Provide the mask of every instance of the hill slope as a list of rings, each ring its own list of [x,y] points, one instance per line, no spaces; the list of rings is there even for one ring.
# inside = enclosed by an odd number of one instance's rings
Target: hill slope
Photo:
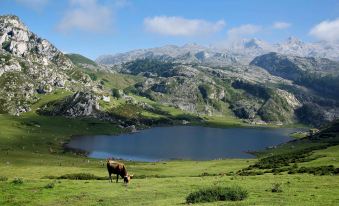
[[[67,57],[71,60],[73,64],[79,64],[79,65],[83,64],[88,65],[97,66],[97,63],[90,59],[79,54],[66,54]]]
[[[146,58],[129,62],[113,68],[117,72],[145,77],[145,79],[127,90],[137,95],[144,96],[160,103],[167,104],[198,115],[220,116],[232,114],[246,121],[256,124],[263,124],[267,122],[278,124],[285,124],[299,122],[318,125],[326,121],[331,121],[338,117],[338,103],[334,85],[329,87],[334,92],[332,96],[317,92],[306,84],[301,84],[284,76],[280,76],[261,67],[254,64],[248,65],[239,65],[220,67],[204,66],[200,64],[195,64],[181,63],[173,61],[164,61],[151,58]],[[327,72],[336,72],[335,63],[327,59],[323,59],[317,64],[323,66]],[[307,74],[301,74],[302,77],[307,78]],[[317,65],[312,68],[319,68]],[[314,118],[317,114],[319,118]]]

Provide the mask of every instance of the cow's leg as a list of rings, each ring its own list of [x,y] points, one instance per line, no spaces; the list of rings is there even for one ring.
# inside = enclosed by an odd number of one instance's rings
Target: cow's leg
[[[112,177],[110,172],[109,174],[109,179],[111,183],[112,181]]]
[[[117,173],[116,182],[117,184],[118,182],[119,175]]]

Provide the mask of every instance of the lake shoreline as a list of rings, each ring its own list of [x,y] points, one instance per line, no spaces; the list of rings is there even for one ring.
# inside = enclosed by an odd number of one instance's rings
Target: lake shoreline
[[[73,144],[80,141],[82,146],[86,142],[91,142],[90,145],[97,144],[98,139],[105,139],[106,145],[110,141],[117,141],[118,138],[120,143],[121,142],[119,147],[112,143],[110,147],[117,147],[114,151],[118,151],[122,148],[125,148],[124,144],[128,145],[127,148],[135,146],[134,144],[135,140],[133,140],[134,136],[146,135],[148,140],[152,136],[151,131],[156,131],[157,134],[150,144],[160,141],[159,145],[164,144],[160,140],[164,135],[168,138],[163,141],[177,141],[181,144],[171,142],[174,145],[170,148],[175,148],[179,145],[191,145],[181,152],[187,154],[186,150],[193,152],[192,145],[197,144],[196,140],[186,140],[193,138],[184,132],[197,130],[203,132],[212,132],[212,136],[199,137],[205,139],[204,141],[210,142],[207,146],[212,151],[204,154],[208,156],[215,153],[215,147],[211,147],[211,144],[216,141],[235,141],[228,133],[233,131],[238,138],[245,138],[250,139],[247,141],[256,141],[253,143],[249,143],[245,144],[244,148],[237,149],[241,152],[235,152],[233,147],[229,145],[230,143],[221,143],[219,144],[228,146],[224,148],[219,148],[220,153],[223,150],[228,151],[228,155],[226,157],[223,155],[208,158],[202,157],[198,158],[186,157],[179,157],[174,152],[172,156],[156,160],[145,157],[136,161],[146,161],[150,162],[161,161],[169,161],[173,159],[178,160],[184,160],[201,161],[219,159],[237,158],[246,159],[252,159],[258,157],[254,154],[258,152],[287,142],[293,140],[289,135],[296,131],[295,128],[282,128],[260,127],[243,127],[221,128],[215,128],[203,126],[187,125],[161,125],[163,126],[152,127],[134,132],[123,132],[119,134],[111,135],[73,135],[70,139],[64,146],[67,150],[75,152],[90,158],[104,159],[111,156],[118,160],[123,160],[134,161],[128,154],[133,153],[139,149],[129,150],[131,152],[116,154],[105,151],[93,149],[91,150],[80,148],[70,144]],[[228,135],[220,137],[214,140],[213,131],[220,135],[219,132],[226,134]],[[187,135],[178,140],[174,140],[181,135]],[[167,135],[166,134],[158,133],[162,129]],[[257,137],[261,132],[264,136],[262,137]],[[283,138],[284,140],[279,142],[278,138]],[[145,149],[145,153],[148,153],[148,149]],[[233,156],[239,153],[242,153],[237,156]],[[216,145],[217,149],[221,145]],[[143,151],[139,153],[145,155]],[[113,139],[112,137],[117,137],[117,139]],[[142,141],[142,139],[137,139],[138,141]],[[247,136],[242,137],[245,133]],[[191,141],[191,143],[185,142],[187,141]],[[175,134],[171,134],[173,131]],[[79,140],[80,137],[83,140]],[[202,151],[209,150],[205,148],[206,149]],[[95,155],[93,157],[93,151]],[[175,131],[177,130],[182,132]]]

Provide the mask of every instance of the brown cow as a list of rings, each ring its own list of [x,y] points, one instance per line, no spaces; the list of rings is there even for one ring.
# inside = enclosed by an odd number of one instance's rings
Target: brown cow
[[[107,169],[109,174],[109,178],[112,183],[112,174],[116,174],[117,175],[116,180],[117,183],[118,181],[119,175],[124,179],[124,183],[129,183],[130,179],[134,178],[133,177],[133,175],[130,175],[128,174],[124,164],[111,160],[107,160]]]

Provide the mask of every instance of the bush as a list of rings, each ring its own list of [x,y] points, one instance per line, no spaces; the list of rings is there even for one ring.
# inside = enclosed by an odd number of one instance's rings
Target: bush
[[[97,75],[93,73],[88,73],[88,74],[92,81],[96,81],[97,79]]]
[[[278,154],[271,156],[265,157],[259,160],[258,162],[251,166],[252,168],[265,169],[271,169],[278,168],[286,166],[289,166],[290,163],[294,163],[307,162],[312,160],[316,158],[310,158],[312,151],[326,148],[329,146],[319,145],[317,146],[310,147],[308,148],[302,149],[284,154]]]
[[[44,186],[44,188],[49,189],[50,189],[54,188],[55,184],[52,182],[53,183],[48,183],[48,184]]]
[[[103,177],[99,177],[89,173],[74,173],[72,174],[67,174],[57,177],[57,179],[62,179],[79,180],[106,180],[109,178]]]
[[[217,174],[212,174],[210,173],[204,172],[198,176],[201,176],[199,177],[210,176],[217,176]]]
[[[16,176],[12,182],[14,184],[18,184],[16,185],[23,184],[23,182],[24,182],[22,178],[17,177]]]
[[[2,48],[6,50],[8,50],[10,46],[11,42],[9,39],[8,41],[4,41],[2,44]]]
[[[307,173],[315,175],[335,175],[339,174],[339,168],[335,168],[333,165],[329,165],[329,166],[309,167],[302,167],[295,171],[295,173]]]
[[[5,181],[7,181],[9,179],[5,176],[0,176],[0,182]]]
[[[248,169],[250,168],[244,168],[246,169],[242,169],[237,172],[237,175],[244,176],[251,176],[262,175],[265,173],[261,171],[255,171]]]
[[[113,88],[112,91],[112,96],[118,99],[122,98],[121,97],[119,90],[115,88]]]
[[[245,190],[239,187],[214,187],[210,188],[207,188],[201,189],[195,192],[190,193],[186,198],[186,203],[194,203],[205,202],[226,201],[239,201],[244,199],[248,197],[248,192]]]
[[[211,86],[207,84],[202,84],[204,85],[199,85],[199,87],[198,88],[204,100],[205,100],[209,99],[209,95],[213,92],[213,90]]]
[[[58,179],[58,177],[57,176],[49,175],[45,175],[47,176],[43,176],[42,179]]]
[[[281,184],[279,183],[274,183],[271,189],[271,192],[275,193],[282,192]]]

